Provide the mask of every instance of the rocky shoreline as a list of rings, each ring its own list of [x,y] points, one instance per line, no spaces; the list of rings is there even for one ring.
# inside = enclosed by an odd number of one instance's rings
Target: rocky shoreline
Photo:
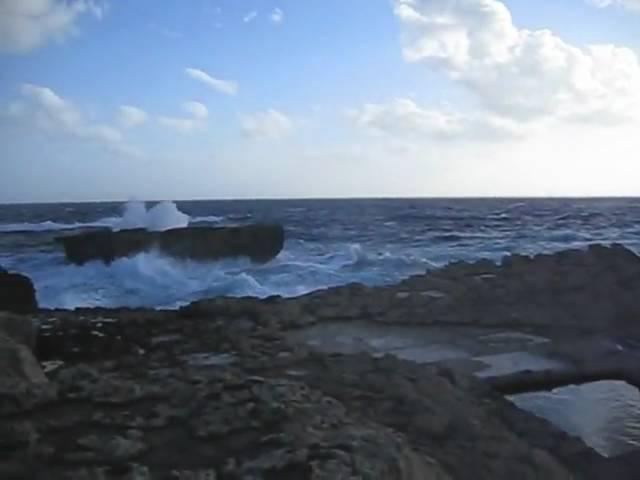
[[[608,459],[544,420],[515,407],[503,394],[615,374],[638,386],[640,258],[620,245],[529,257],[513,255],[498,265],[491,262],[459,263],[385,287],[343,286],[291,299],[220,298],[197,302],[177,311],[82,309],[71,311],[40,310],[30,315],[0,314],[0,355],[7,367],[0,374],[0,479],[243,479],[291,480],[392,479],[635,479],[640,468],[640,451]],[[523,352],[547,361],[540,369],[487,370],[487,361]],[[448,355],[424,356],[444,344]]]

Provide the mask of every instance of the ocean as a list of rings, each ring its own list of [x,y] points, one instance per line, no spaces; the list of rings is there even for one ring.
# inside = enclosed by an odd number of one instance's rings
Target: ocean
[[[295,296],[318,289],[355,282],[371,285],[390,284],[456,260],[498,259],[510,253],[532,254],[584,246],[591,243],[621,243],[640,252],[640,199],[356,199],[338,200],[187,201],[155,203],[77,203],[0,205],[0,267],[26,274],[34,281],[40,306],[50,308],[101,307],[142,307],[175,308],[199,299],[220,296]],[[179,261],[154,251],[115,261],[110,267],[94,261],[79,267],[68,264],[55,237],[94,228],[124,228],[142,226],[158,230],[183,225],[241,225],[256,222],[275,222],[284,225],[286,233],[285,248],[276,259],[266,265],[253,265],[241,258],[214,262]]]

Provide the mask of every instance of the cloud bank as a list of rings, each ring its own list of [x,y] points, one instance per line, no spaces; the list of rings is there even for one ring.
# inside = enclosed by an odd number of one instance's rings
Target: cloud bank
[[[489,112],[522,122],[548,118],[591,121],[608,123],[625,120],[640,115],[640,64],[636,55],[631,49],[612,45],[593,45],[583,48],[573,46],[548,30],[529,30],[516,27],[506,6],[497,0],[395,0],[395,12],[403,28],[403,55],[407,62],[425,63],[445,73],[454,81],[471,91]]]
[[[446,75],[454,84],[471,95],[477,107],[471,111],[457,112],[422,106],[408,99],[397,99],[391,103],[366,105],[351,114],[357,124],[383,131],[421,132],[425,135],[440,138],[516,135],[552,122],[588,123],[603,125],[615,125],[640,119],[640,61],[632,49],[611,45],[591,45],[583,48],[570,44],[549,30],[530,30],[517,27],[506,5],[497,0],[394,0],[394,12],[401,25],[403,58],[409,63],[426,65],[432,70]]]

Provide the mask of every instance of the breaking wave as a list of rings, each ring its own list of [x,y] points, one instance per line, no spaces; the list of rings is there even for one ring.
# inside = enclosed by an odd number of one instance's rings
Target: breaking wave
[[[214,262],[202,262],[178,260],[154,251],[116,260],[110,266],[97,261],[78,266],[67,264],[59,252],[36,257],[21,265],[21,270],[34,280],[39,303],[46,308],[105,307],[142,307],[175,308],[203,298],[219,296],[252,296],[262,298],[273,295],[288,297],[300,295],[319,289],[354,282],[372,285],[391,283],[411,274],[424,272],[432,266],[428,261],[409,255],[393,255],[387,252],[369,252],[359,245],[344,244],[332,252],[309,253],[304,247],[304,241],[290,241],[276,259],[265,265],[255,265],[244,259],[230,259]]]

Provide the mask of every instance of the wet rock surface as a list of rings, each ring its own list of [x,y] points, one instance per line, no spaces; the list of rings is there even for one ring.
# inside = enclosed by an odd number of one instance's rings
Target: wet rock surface
[[[457,265],[389,287],[369,288],[353,285],[315,293],[295,299],[220,299],[198,302],[179,311],[119,310],[42,311],[23,319],[22,327],[6,322],[16,333],[0,345],[15,355],[0,379],[0,479],[138,479],[157,478],[302,480],[307,479],[600,479],[609,472],[617,479],[637,479],[637,455],[631,454],[619,459],[604,459],[576,438],[570,437],[544,420],[518,409],[491,386],[498,380],[477,378],[467,364],[446,361],[422,364],[387,355],[322,352],[296,336],[326,322],[364,322],[373,325],[414,325],[428,330],[439,324],[454,338],[461,325],[475,325],[477,338],[490,339],[479,353],[502,352],[504,339],[494,328],[505,323],[520,333],[518,347],[553,351],[578,368],[607,353],[593,339],[621,332],[630,343],[637,328],[631,316],[637,307],[632,301],[613,304],[626,298],[639,282],[637,257],[620,247],[595,247],[586,252],[570,252],[534,260],[517,259],[499,267],[488,263]],[[592,306],[599,277],[614,283],[600,286],[611,298],[599,295],[604,316],[578,317]],[[34,350],[42,371],[31,354],[27,332],[33,318],[39,326]],[[558,338],[562,347],[551,347],[531,335],[542,328],[552,344]],[[612,356],[632,370],[631,356]],[[579,303],[568,301],[582,289],[586,292]],[[535,275],[556,279],[547,285]],[[561,309],[549,317],[539,313]]]

